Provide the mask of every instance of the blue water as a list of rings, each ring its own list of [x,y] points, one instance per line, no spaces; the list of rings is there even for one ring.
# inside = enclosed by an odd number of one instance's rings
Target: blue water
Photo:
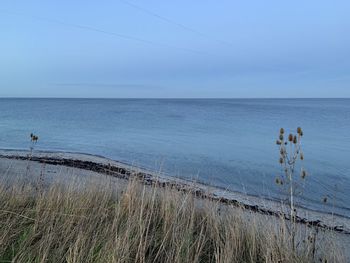
[[[281,127],[294,132],[298,125],[304,129],[303,146],[305,157],[304,166],[309,175],[306,181],[300,181],[300,204],[311,208],[350,216],[350,99],[224,99],[200,100],[188,99],[156,100],[112,99],[108,100],[96,99],[0,99],[0,148],[17,148],[21,149],[29,147],[29,134],[34,131],[40,138],[36,149],[45,150],[60,150],[96,154],[156,170],[161,170],[175,176],[191,178],[233,190],[269,198],[283,197],[283,192],[274,182],[281,169],[278,163],[279,155],[275,142]],[[324,204],[322,198],[328,196],[328,203]]]

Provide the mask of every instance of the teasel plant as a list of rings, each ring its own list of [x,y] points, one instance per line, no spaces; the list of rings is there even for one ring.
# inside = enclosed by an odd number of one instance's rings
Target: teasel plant
[[[32,158],[35,147],[39,139],[40,138],[36,135],[32,133],[30,135],[30,143],[28,161],[26,172],[26,175],[28,175],[30,168],[29,162]]]
[[[44,187],[44,181],[45,169],[46,165],[44,161],[42,165],[42,166],[38,180],[36,188],[38,191],[42,192]],[[30,135],[30,143],[31,141],[30,150],[30,154],[28,163],[32,158],[34,149],[39,139],[40,138],[36,135],[32,133]]]
[[[279,163],[282,169],[282,174],[276,178],[276,184],[280,185],[286,189],[288,193],[291,227],[290,233],[291,235],[291,241],[293,245],[293,249],[295,246],[295,230],[296,214],[297,212],[295,204],[295,197],[297,185],[297,176],[296,166],[298,161],[302,162],[301,163],[300,173],[299,175],[302,180],[306,180],[307,174],[305,170],[302,165],[304,158],[304,156],[301,145],[301,140],[303,136],[303,132],[302,128],[298,127],[295,134],[290,133],[287,137],[285,131],[282,127],[280,130],[279,136],[276,142],[278,146],[279,152]]]
[[[30,135],[30,140],[31,138],[30,143],[31,141],[30,150],[30,156],[31,158],[35,147],[35,146],[37,143],[39,139],[39,137],[38,136],[33,134],[32,132]]]

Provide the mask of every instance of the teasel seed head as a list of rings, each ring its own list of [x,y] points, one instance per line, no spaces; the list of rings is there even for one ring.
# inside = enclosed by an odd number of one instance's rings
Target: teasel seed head
[[[288,139],[291,143],[293,140],[293,135],[291,134],[289,134]]]
[[[279,163],[282,164],[284,163],[284,159],[281,157],[280,156]]]
[[[39,137],[35,135],[32,133],[30,135],[31,139],[31,143],[32,142],[34,143],[38,141]]]
[[[276,177],[275,182],[278,186],[280,184],[280,180],[281,179],[277,178]]]
[[[301,178],[304,179],[306,178],[307,174],[305,170],[303,169],[301,172]]]
[[[297,132],[300,136],[301,135],[302,131],[301,127],[299,127],[297,128]]]
[[[297,144],[297,136],[294,136],[293,139],[293,143],[296,144]]]

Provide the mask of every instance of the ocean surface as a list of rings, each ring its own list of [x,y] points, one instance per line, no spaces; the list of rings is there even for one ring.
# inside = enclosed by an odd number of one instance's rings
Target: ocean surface
[[[275,142],[282,126],[288,132],[295,132],[299,125],[305,130],[302,142],[305,159],[303,165],[308,173],[306,180],[298,180],[298,201],[300,205],[313,209],[331,212],[350,217],[350,99],[153,99],[0,99],[0,148],[9,149],[28,149],[30,145],[29,133],[33,132],[40,136],[36,149],[90,153],[106,157],[184,178],[190,178],[232,190],[273,199],[285,197],[284,191],[275,184],[275,177],[281,173],[278,148]],[[322,202],[323,198],[327,196],[327,203]]]

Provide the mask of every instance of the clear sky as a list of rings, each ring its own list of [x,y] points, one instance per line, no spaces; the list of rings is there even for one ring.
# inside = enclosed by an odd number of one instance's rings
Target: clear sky
[[[326,0],[263,1],[259,0],[179,0],[173,1],[161,0],[103,0],[99,1],[81,0],[40,1],[36,0],[1,0],[0,7],[0,97],[193,97],[221,97],[225,98],[260,97],[350,97],[350,0]]]

